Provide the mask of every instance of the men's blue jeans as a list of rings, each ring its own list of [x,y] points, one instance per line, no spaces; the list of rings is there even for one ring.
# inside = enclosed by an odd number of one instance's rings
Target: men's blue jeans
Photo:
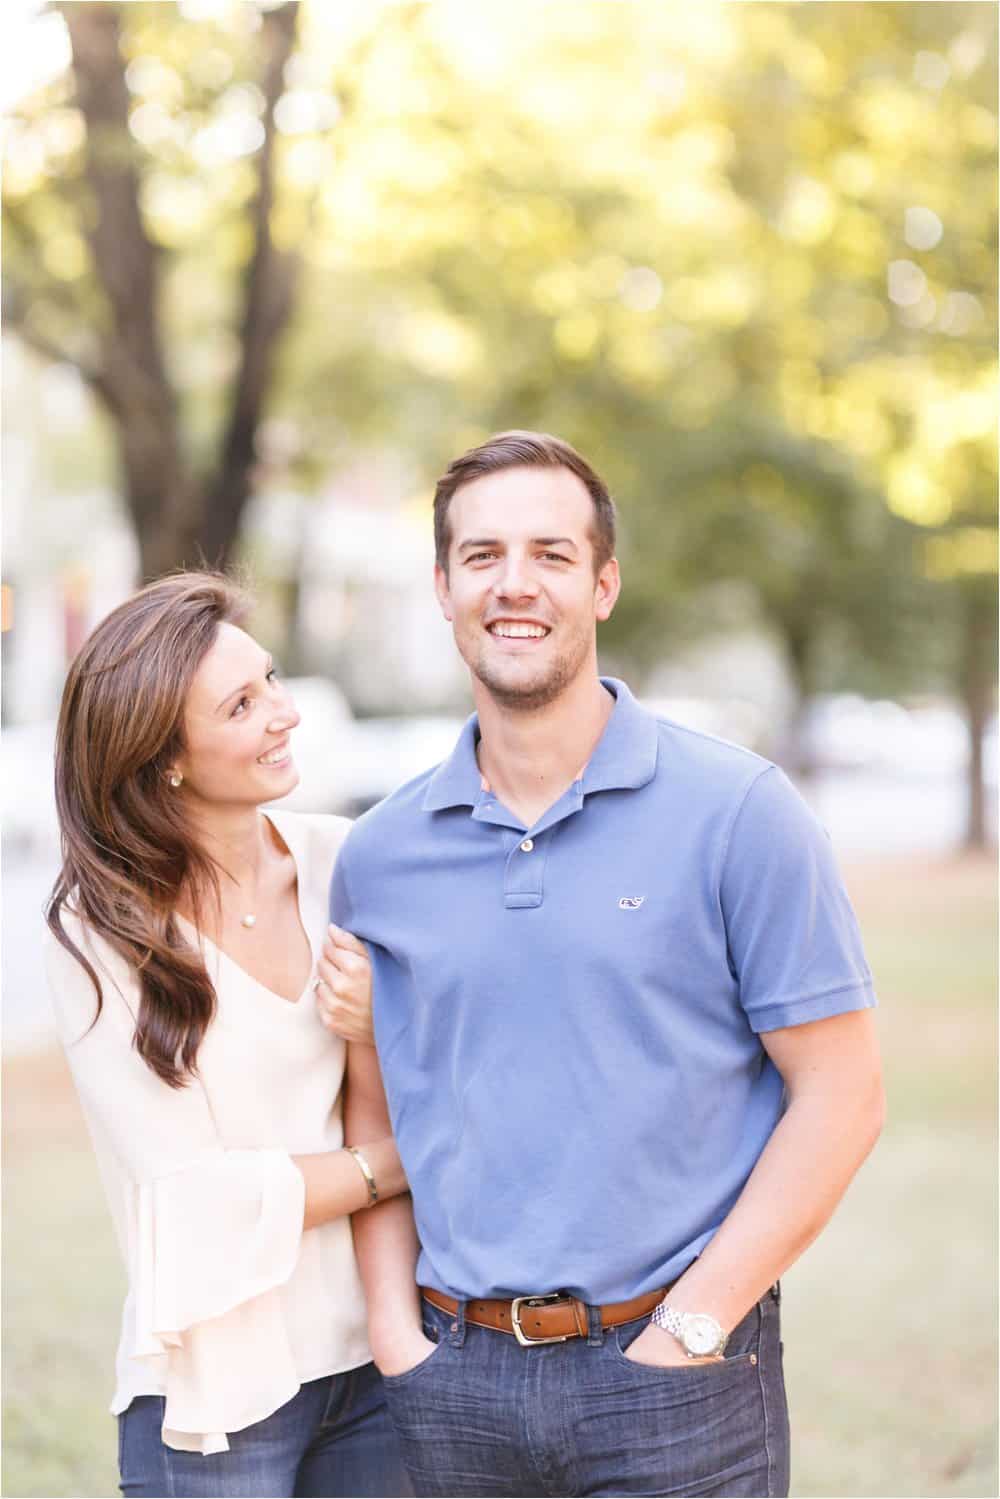
[[[372,1363],[354,1370],[305,1383],[288,1403],[263,1420],[229,1436],[230,1451],[208,1455],[178,1451],[164,1445],[161,1438],[164,1402],[160,1396],[138,1396],[119,1417],[119,1461],[121,1493],[127,1496],[256,1496],[327,1496],[407,1496],[412,1493],[386,1407],[380,1377]]]
[[[385,1393],[416,1495],[497,1495],[530,1496],[666,1495],[783,1496],[788,1492],[789,1440],[781,1360],[777,1288],[756,1305],[732,1333],[723,1362],[664,1369],[640,1365],[626,1358],[626,1349],[649,1322],[646,1317],[603,1334],[595,1311],[590,1314],[591,1337],[525,1348],[510,1335],[466,1323],[462,1304],[454,1318],[423,1302],[425,1333],[439,1345],[416,1369],[384,1380]]]

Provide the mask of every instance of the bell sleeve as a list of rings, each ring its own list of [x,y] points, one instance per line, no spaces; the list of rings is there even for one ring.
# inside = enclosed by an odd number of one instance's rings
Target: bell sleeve
[[[80,964],[49,935],[46,964],[57,1024],[98,1154],[112,1157],[114,1174],[123,1181],[126,1248],[136,1316],[132,1359],[151,1360],[160,1377],[166,1366],[166,1403],[163,1436],[168,1445],[207,1452],[227,1449],[225,1434],[261,1419],[293,1396],[300,1385],[283,1318],[280,1291],[297,1266],[303,1227],[306,1183],[288,1153],[279,1149],[225,1149],[221,1143],[207,1094],[196,1076],[180,1089],[169,1088],[143,1061],[132,1045],[140,991],[127,965],[102,942],[85,936],[78,922],[64,921],[72,937],[87,952],[102,982],[103,1008],[96,1022],[94,988]]]

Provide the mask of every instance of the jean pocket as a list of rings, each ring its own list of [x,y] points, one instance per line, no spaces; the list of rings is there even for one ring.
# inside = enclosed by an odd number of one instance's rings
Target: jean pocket
[[[699,1376],[718,1379],[741,1369],[752,1368],[757,1365],[760,1321],[756,1305],[733,1331],[727,1344],[727,1351],[722,1358],[703,1362],[691,1360],[681,1364],[660,1365],[644,1362],[630,1356],[628,1351],[640,1335],[650,1324],[651,1318],[647,1317],[615,1327],[611,1341],[617,1362],[632,1370],[644,1371],[650,1375],[662,1377],[675,1376],[683,1380],[693,1379]]]
[[[437,1361],[448,1346],[447,1339],[443,1337],[430,1319],[424,1318],[423,1334],[437,1345],[412,1368],[393,1375],[382,1375],[383,1386],[390,1391],[394,1390],[415,1379]]]

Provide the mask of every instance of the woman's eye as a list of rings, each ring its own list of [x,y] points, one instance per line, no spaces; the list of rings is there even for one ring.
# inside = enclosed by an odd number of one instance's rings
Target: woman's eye
[[[253,704],[253,699],[247,695],[242,696],[232,710],[231,717],[238,716],[243,716]],[[278,675],[277,668],[272,666],[266,673],[265,679],[269,684],[278,680]]]

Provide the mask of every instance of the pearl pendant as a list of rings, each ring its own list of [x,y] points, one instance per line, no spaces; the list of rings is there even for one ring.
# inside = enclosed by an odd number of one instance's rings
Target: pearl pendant
[[[246,928],[253,928],[256,922],[256,915],[248,913],[241,918],[241,925]]]

